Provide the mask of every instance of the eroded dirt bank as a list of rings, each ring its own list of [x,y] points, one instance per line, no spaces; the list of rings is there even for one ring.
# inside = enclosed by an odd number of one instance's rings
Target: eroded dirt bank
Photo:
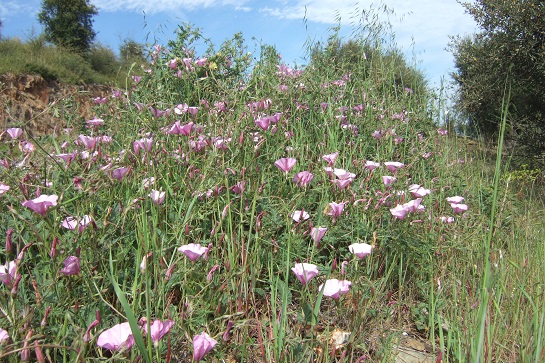
[[[52,132],[55,127],[60,128],[65,127],[70,120],[75,121],[74,117],[84,120],[94,117],[92,111],[93,99],[97,97],[105,97],[111,94],[111,87],[100,85],[88,85],[82,86],[68,85],[53,81],[48,82],[38,75],[19,75],[5,74],[0,76],[0,133],[9,127],[21,127],[36,136]]]

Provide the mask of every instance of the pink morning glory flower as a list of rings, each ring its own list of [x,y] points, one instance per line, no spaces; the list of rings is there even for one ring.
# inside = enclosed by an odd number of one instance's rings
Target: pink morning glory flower
[[[0,183],[0,195],[1,195],[7,192],[8,190],[9,192],[10,187],[7,185],[1,182]]]
[[[0,328],[0,344],[5,341],[8,341],[9,339],[9,335],[7,331],[3,329]]]
[[[464,197],[458,196],[452,196],[454,197],[450,197],[446,198],[447,202],[457,204],[462,203],[465,199]]]
[[[293,180],[298,186],[303,187],[307,185],[311,182],[313,178],[313,174],[311,172],[307,171],[304,171],[300,172],[295,175]]]
[[[319,274],[317,266],[313,264],[305,263],[296,263],[294,267],[291,269],[304,287],[311,279]]]
[[[431,192],[431,190],[420,186],[421,185],[415,184],[413,184],[409,186],[408,191],[416,198],[422,198],[422,197],[430,194]]]
[[[375,162],[367,160],[364,167],[369,170],[373,170],[378,167],[380,167],[380,163]]]
[[[334,179],[330,181],[340,189],[342,190],[344,189],[351,184],[353,179]]]
[[[341,215],[344,209],[345,205],[345,203],[341,203],[331,202],[331,204],[330,202],[326,208],[325,213],[326,214],[332,216],[334,222],[335,222],[337,218]]]
[[[23,130],[20,128],[9,128],[5,130],[11,138],[12,139],[17,139],[23,134]]]
[[[23,142],[22,140],[22,150],[25,154],[29,154],[35,151],[36,149],[36,147],[30,142],[24,140]]]
[[[177,134],[181,135],[188,136],[190,135],[193,129],[195,124],[192,122],[182,125],[180,125],[180,121],[176,121],[170,128],[166,133],[169,134]]]
[[[408,208],[406,206],[398,204],[395,208],[391,208],[390,211],[393,216],[398,219],[403,220],[408,212],[409,212]]]
[[[333,166],[339,154],[339,152],[335,152],[330,154],[324,155],[322,156],[322,160],[323,159],[331,166]]]
[[[79,261],[79,258],[75,256],[69,256],[63,261],[64,267],[64,268],[60,270],[61,273],[67,276],[72,275],[78,275],[81,269]]]
[[[120,180],[118,181],[122,180],[125,175],[129,172],[131,168],[123,167],[119,167],[121,168],[117,168],[111,171],[111,176],[115,179]]]
[[[454,212],[457,214],[462,213],[468,210],[468,206],[466,204],[456,203],[450,203],[451,207],[452,207]]]
[[[413,213],[418,211],[422,211],[424,208],[424,207],[420,205],[422,198],[417,198],[417,199],[409,201],[409,202],[403,204],[403,207],[407,209],[408,211]]]
[[[384,162],[384,165],[392,172],[396,172],[397,170],[398,169],[404,167],[404,164],[400,162]]]
[[[271,118],[268,116],[266,117],[259,118],[254,121],[257,126],[264,130],[267,130],[269,127],[271,122]]]
[[[327,228],[325,227],[312,227],[310,234],[311,238],[313,239],[316,244],[320,244],[319,243],[325,234],[327,230]]]
[[[94,150],[98,141],[97,137],[93,137],[84,135],[79,135],[78,138],[85,147],[89,150]]]
[[[292,169],[296,162],[296,159],[294,158],[281,158],[274,163],[280,170],[286,173],[290,171]]]
[[[95,118],[86,121],[86,124],[90,126],[95,126],[93,127],[99,126],[103,124],[104,124],[104,120],[99,118]]]
[[[204,332],[200,334],[193,337],[193,350],[194,348],[193,356],[193,360],[196,362],[200,361],[203,357],[211,351],[218,342],[214,339],[210,337],[207,333]]]
[[[193,262],[200,258],[200,257],[204,255],[205,257],[209,250],[209,248],[208,247],[204,247],[199,244],[192,243],[190,244],[184,245],[178,248],[178,251],[183,253]]]
[[[351,173],[349,172],[344,169],[340,169],[337,168],[333,169],[333,174],[340,179],[346,180],[350,179],[351,180],[355,179],[356,175],[357,174]]]
[[[368,255],[371,254],[372,250],[372,246],[366,243],[354,243],[349,246],[349,251],[355,255],[359,258],[362,259]]]
[[[11,289],[15,280],[16,280],[17,276],[17,262],[15,261],[11,261],[9,262],[8,262],[4,265],[0,265],[0,282],[4,283],[9,289]]]
[[[65,219],[62,223],[61,226],[67,229],[73,230],[77,228],[78,228],[79,232],[81,233],[89,224],[94,223],[92,217],[88,215],[84,215],[83,217],[79,218],[70,216],[66,218]]]
[[[441,222],[449,224],[453,223],[455,221],[454,217],[448,216],[442,216],[441,218]]]
[[[153,203],[159,205],[163,203],[165,199],[165,192],[163,191],[159,191],[154,189],[153,188],[151,192],[148,196],[152,199]]]
[[[33,210],[35,212],[40,214],[44,216],[49,208],[57,205],[58,197],[57,195],[40,195],[39,197],[32,200],[29,200],[22,202],[22,205]]]
[[[300,210],[295,210],[290,216],[294,221],[298,223],[306,220],[310,218],[310,214],[307,212],[303,210],[299,211]]]
[[[158,343],[159,340],[170,331],[174,324],[174,321],[170,320],[163,321],[159,320],[155,320],[150,326],[150,333],[151,339],[154,343]],[[143,328],[146,333],[148,332],[148,328],[146,323]]]
[[[100,334],[97,340],[97,345],[103,348],[108,349],[113,351],[118,350],[130,349],[135,343],[130,326],[129,322],[123,322],[125,323],[118,324]]]
[[[153,144],[153,139],[151,138],[144,138],[134,141],[133,145],[134,153],[139,156],[139,151],[142,150],[146,152],[150,152],[152,148]]]
[[[57,154],[56,156],[61,159],[66,163],[69,165],[76,157],[77,156],[77,152],[73,152],[71,153],[67,153]]]
[[[328,279],[325,283],[319,286],[320,292],[323,288],[323,295],[326,296],[331,297],[337,300],[341,297],[340,296],[348,292],[351,286],[351,282],[346,280]]]
[[[397,181],[397,178],[396,178],[392,176],[384,176],[382,177],[384,185],[387,186],[391,185]]]

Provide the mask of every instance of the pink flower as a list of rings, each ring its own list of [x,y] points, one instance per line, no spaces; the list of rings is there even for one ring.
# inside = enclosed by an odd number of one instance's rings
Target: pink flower
[[[154,343],[158,343],[159,340],[170,331],[174,324],[174,321],[170,320],[163,321],[159,320],[155,320],[150,326],[150,333],[151,339]],[[147,334],[147,324],[145,324],[144,326],[144,330]]]
[[[332,216],[334,222],[341,215],[344,209],[345,203],[340,203],[332,202],[330,203],[329,203],[325,210],[325,214]]]
[[[264,130],[267,130],[269,127],[271,122],[271,118],[268,116],[266,117],[259,118],[254,121],[257,126]]]
[[[193,345],[194,351],[193,356],[193,360],[197,362],[201,360],[204,356],[210,352],[218,342],[209,336],[207,333],[204,332],[200,334],[193,337]]]
[[[29,154],[35,151],[36,149],[34,145],[30,142],[26,141],[22,141],[22,150],[25,154]]]
[[[397,169],[404,167],[404,164],[400,162],[384,162],[384,164],[390,171],[395,172],[397,171]]]
[[[438,131],[439,135],[444,136],[448,134],[448,130],[445,130],[441,128],[440,128],[436,131]]]
[[[375,130],[372,134],[371,136],[376,139],[378,140],[378,139],[382,138],[383,135],[381,131],[377,130]]]
[[[396,182],[397,180],[398,179],[392,176],[383,176],[382,178],[385,186],[388,186]]]
[[[122,180],[125,175],[129,172],[131,168],[123,167],[119,167],[121,168],[117,168],[111,171],[111,176],[115,179],[120,180],[118,181]]]
[[[325,284],[320,285],[319,288],[320,292],[323,288],[323,295],[326,296],[331,297],[337,300],[341,297],[340,296],[348,292],[351,286],[351,282],[346,280],[341,281],[337,279],[330,279],[326,280]]]
[[[163,203],[165,199],[165,193],[164,191],[160,191],[153,189],[152,189],[151,193],[148,195],[152,200],[154,204],[158,205]]]
[[[362,259],[366,256],[370,254],[371,254],[372,250],[373,247],[371,245],[364,243],[355,243],[349,246],[349,251],[354,254],[359,258]]]
[[[430,194],[431,192],[431,190],[424,188],[417,184],[413,184],[409,186],[408,191],[416,198],[422,198],[422,197]]]
[[[349,172],[344,169],[340,169],[336,168],[334,169],[333,170],[333,174],[340,179],[345,180],[351,180],[355,179],[356,175],[357,174],[351,173]]]
[[[1,195],[7,192],[8,190],[9,192],[10,187],[7,185],[1,182],[0,183],[0,195]]]
[[[407,209],[408,211],[413,213],[419,211],[421,211],[425,209],[425,207],[420,205],[422,198],[417,198],[417,199],[409,201],[409,202],[403,204],[403,207]]]
[[[336,153],[326,154],[328,155],[323,155],[322,158],[323,159],[331,166],[333,166],[339,154],[339,152],[334,152]]]
[[[118,324],[100,334],[97,340],[97,345],[103,348],[111,350],[119,350],[130,349],[134,344],[134,339],[129,322]]]
[[[364,167],[369,170],[373,170],[378,167],[380,167],[380,163],[375,162],[367,160]]]
[[[138,155],[140,150],[141,149],[146,152],[150,152],[153,145],[153,139],[151,138],[143,138],[138,140],[134,141],[133,146],[134,152],[137,156]]]
[[[72,152],[74,153],[67,153],[57,154],[56,156],[61,159],[66,163],[69,165],[74,160],[77,155],[77,152]]]
[[[178,251],[184,253],[191,261],[195,261],[201,257],[202,256],[207,254],[209,250],[209,248],[208,247],[204,247],[198,244],[190,243],[192,244],[184,245],[178,248]]]
[[[104,120],[99,118],[95,118],[86,121],[86,124],[90,126],[99,126],[103,124],[104,124]]]
[[[15,261],[11,261],[9,262],[8,262],[4,265],[0,265],[0,282],[4,283],[9,289],[11,289],[15,280],[16,280],[17,276],[17,262]]]
[[[319,243],[325,234],[327,230],[327,228],[325,227],[312,227],[310,234],[311,238],[313,239],[316,244],[320,244]]]
[[[294,267],[291,269],[304,287],[311,279],[319,274],[319,272],[317,266],[312,264],[306,263],[296,263]]]
[[[468,210],[468,206],[465,204],[456,203],[452,203],[450,204],[453,209],[453,211],[457,214],[462,213]]]
[[[458,204],[464,201],[465,199],[464,197],[458,196],[452,196],[454,197],[450,197],[446,198],[447,202],[451,203],[452,204]]]
[[[453,223],[455,221],[454,217],[448,216],[442,216],[441,218],[441,222],[449,224]]]
[[[20,128],[9,128],[5,130],[11,138],[12,139],[17,139],[23,134],[23,130]]]
[[[184,125],[180,125],[180,121],[176,121],[170,128],[166,133],[169,134],[178,134],[186,136],[190,136],[192,129],[193,131],[194,123],[190,122]]]
[[[299,223],[300,221],[304,221],[310,218],[310,214],[307,212],[303,210],[299,211],[300,210],[295,210],[290,216],[295,222]]]
[[[398,219],[403,220],[409,211],[407,207],[403,205],[399,205],[399,203],[395,208],[391,208],[390,211],[392,215]]]
[[[28,200],[22,203],[22,205],[33,210],[34,211],[44,216],[49,208],[57,205],[58,195],[40,195],[39,197],[32,200]]]
[[[92,137],[84,135],[79,135],[78,138],[88,150],[94,150],[96,146],[98,140],[96,137]]]
[[[61,226],[67,229],[73,230],[77,228],[78,228],[79,232],[81,233],[89,224],[94,223],[92,217],[88,215],[84,215],[83,217],[79,218],[70,216],[65,219],[62,223]]]
[[[307,185],[311,182],[313,178],[313,174],[311,172],[307,171],[304,171],[300,172],[295,175],[293,180],[298,186],[303,187]]]
[[[72,275],[78,275],[81,269],[79,261],[79,258],[75,256],[69,256],[63,261],[64,267],[64,268],[60,270],[61,273],[67,276]]]
[[[0,344],[5,341],[7,341],[9,338],[8,332],[5,330],[0,328]]]
[[[286,173],[290,171],[292,169],[296,162],[296,159],[294,158],[281,158],[274,163],[280,170]]]
[[[344,189],[352,183],[352,179],[335,179],[330,181],[340,189],[342,190]]]

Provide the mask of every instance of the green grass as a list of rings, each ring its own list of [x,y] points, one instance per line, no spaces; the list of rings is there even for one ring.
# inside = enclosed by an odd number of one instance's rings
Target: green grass
[[[66,120],[72,131],[26,140],[40,146],[26,157],[20,140],[3,139],[3,156],[9,168],[1,167],[0,181],[11,188],[1,196],[0,232],[13,229],[11,252],[0,246],[1,261],[18,260],[18,291],[4,283],[0,287],[0,325],[11,337],[1,345],[0,361],[19,362],[24,349],[34,358],[37,345],[49,360],[57,362],[142,361],[190,362],[193,337],[205,331],[220,343],[203,358],[208,362],[324,362],[389,361],[403,332],[429,342],[445,362],[487,361],[540,362],[544,355],[545,283],[544,209],[538,175],[508,170],[508,157],[495,167],[482,150],[453,135],[439,136],[430,107],[430,95],[420,74],[404,64],[394,51],[355,41],[347,61],[337,60],[333,49],[318,49],[312,64],[300,73],[279,74],[274,49],[265,47],[251,68],[242,42],[228,41],[221,50],[204,54],[209,60],[187,71],[180,52],[176,70],[165,65],[175,51],[192,47],[179,40],[170,53],[158,52],[150,69],[136,85],[129,77],[130,92],[95,108],[105,124],[92,128],[76,117]],[[114,325],[129,321],[137,343],[129,351],[111,351],[96,346],[99,335]],[[410,213],[402,221],[393,217],[389,209],[413,199],[407,188],[418,183],[432,192],[422,198],[423,211]],[[349,186],[341,190],[330,181],[322,155],[339,152],[335,165],[357,175]],[[171,331],[156,344],[137,326],[158,319],[175,321]],[[39,195],[59,195],[58,204],[42,216],[20,204]],[[318,288],[332,278],[351,280],[350,291],[335,301]],[[317,265],[321,273],[303,287],[290,269],[299,261]],[[206,258],[191,261],[176,249],[190,243],[211,247]],[[66,217],[88,215],[96,222],[80,232],[61,227]],[[374,245],[373,253],[360,261],[347,248],[356,241]],[[61,271],[65,257],[79,255],[81,272],[67,277]],[[445,198],[463,195],[469,211],[456,215]],[[308,169],[315,176],[309,186],[299,187],[293,181],[294,174]],[[78,135],[112,137],[87,151]],[[254,120],[280,112],[280,121],[263,131]],[[297,159],[294,168],[285,174],[273,164],[283,156]],[[329,338],[335,330],[351,333],[347,343],[336,348]],[[345,203],[344,211],[335,221],[327,214],[329,202]],[[182,126],[195,123],[189,136],[168,133],[177,120]],[[329,228],[318,246],[309,236],[311,226]],[[151,151],[135,150],[134,140],[152,137]],[[148,195],[152,189],[165,191],[165,203],[155,204]],[[177,104],[199,107],[197,115],[173,112]],[[393,173],[383,166],[385,161],[401,161],[405,166]],[[290,215],[304,209],[311,219],[297,224]],[[54,155],[74,152],[76,158],[68,165]],[[131,168],[121,180],[111,177],[117,167]],[[90,329],[90,341],[82,338],[99,311],[100,323]],[[224,55],[231,54],[241,67],[231,70]],[[374,172],[364,168],[368,160],[382,163]],[[382,175],[396,176],[393,186],[384,186]],[[149,109],[171,110],[158,118]],[[150,176],[156,179],[152,188],[142,183]],[[440,220],[445,216],[456,217],[451,225]]]
[[[123,62],[118,61],[112,50],[99,44],[93,47],[89,54],[82,55],[61,47],[47,44],[39,38],[28,40],[24,42],[16,38],[7,38],[0,40],[0,74],[10,73],[15,75],[24,74],[39,74],[45,79],[50,81],[54,80],[69,84],[112,84],[123,85],[128,71],[131,66],[132,61],[128,60]]]

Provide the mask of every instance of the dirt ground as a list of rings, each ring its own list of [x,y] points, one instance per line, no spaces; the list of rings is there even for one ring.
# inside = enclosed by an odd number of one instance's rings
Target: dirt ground
[[[100,85],[88,85],[78,86],[61,84],[57,82],[48,82],[38,75],[21,75],[5,74],[0,76],[0,134],[8,127],[20,127],[35,136],[51,133],[56,128],[64,128],[68,120],[77,117],[83,120],[95,117],[92,111],[93,99],[97,97],[106,97],[111,95],[111,87]]]

